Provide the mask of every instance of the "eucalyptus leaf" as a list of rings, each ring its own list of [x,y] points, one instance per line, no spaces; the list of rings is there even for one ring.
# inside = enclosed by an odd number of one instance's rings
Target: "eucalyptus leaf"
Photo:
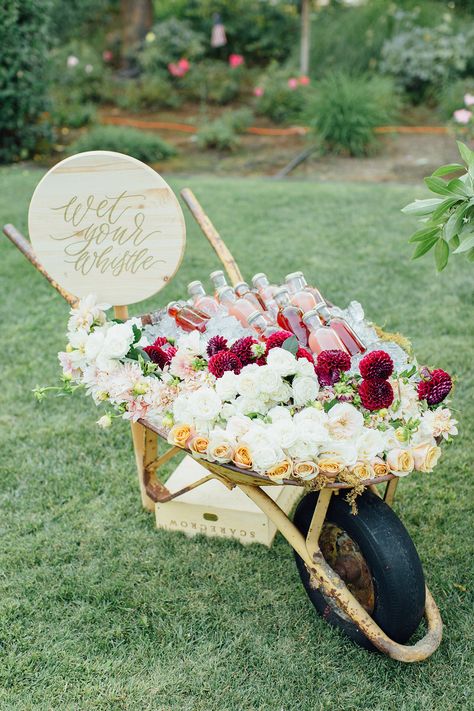
[[[469,167],[474,164],[474,152],[469,149],[465,144],[460,141],[457,141],[457,145],[461,156],[467,165]]]
[[[454,163],[452,164],[448,164],[441,166],[436,170],[432,174],[433,177],[439,176],[443,176],[460,170],[465,170],[465,165],[458,163]]]
[[[409,242],[411,243],[424,241],[424,240],[434,236],[434,235],[439,233],[439,228],[436,224],[436,226],[431,226],[421,229],[416,232],[409,238]]]
[[[403,208],[401,211],[406,214],[420,215],[429,215],[444,201],[440,198],[429,198],[431,199],[420,200],[416,200]]]
[[[470,249],[474,247],[474,235],[471,235],[471,236],[461,242],[460,244],[454,251],[455,254],[466,252],[470,250]]]
[[[422,256],[430,250],[437,242],[439,238],[438,236],[435,236],[418,244],[412,257],[413,260],[418,258]]]
[[[449,210],[462,200],[461,199],[460,196],[456,198],[450,198],[446,199],[440,204],[438,208],[435,209],[430,218],[432,222],[436,222]]]
[[[449,246],[445,239],[440,238],[438,241],[435,248],[435,259],[436,265],[438,272],[442,271],[446,266],[448,262],[449,256]]]
[[[288,351],[294,355],[296,355],[297,351],[298,351],[299,345],[297,338],[295,336],[291,336],[284,341],[282,345],[282,348]]]
[[[424,181],[428,188],[433,192],[443,195],[450,195],[455,191],[449,188],[449,184],[440,177],[425,177]]]

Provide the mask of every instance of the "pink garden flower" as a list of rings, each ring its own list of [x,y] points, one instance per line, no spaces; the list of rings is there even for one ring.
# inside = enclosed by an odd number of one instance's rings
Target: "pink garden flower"
[[[168,63],[168,69],[171,75],[175,77],[182,77],[188,72],[190,68],[190,64],[188,60],[182,57],[177,63]]]
[[[305,86],[309,85],[310,83],[310,79],[309,77],[305,75],[301,75],[298,80],[300,85]]]
[[[472,106],[474,105],[474,95],[469,93],[466,93],[464,96],[464,102],[467,107]]]
[[[238,54],[230,54],[229,59],[229,64],[231,68],[236,68],[244,64],[244,58],[242,55]]]
[[[178,66],[184,73],[188,72],[190,68],[190,64],[188,60],[185,58],[181,58],[178,62]]]
[[[113,52],[110,50],[104,50],[102,54],[103,61],[106,62],[110,62],[113,58]]]
[[[472,116],[472,112],[466,109],[460,109],[456,111],[455,111],[453,115],[455,121],[460,124],[464,124],[464,125],[468,124]]]
[[[253,92],[254,96],[259,97],[263,96],[264,94],[264,88],[260,86],[258,86],[254,88]]]
[[[295,90],[298,86],[298,79],[297,79],[293,77],[289,79],[288,80],[288,86],[291,90]]]

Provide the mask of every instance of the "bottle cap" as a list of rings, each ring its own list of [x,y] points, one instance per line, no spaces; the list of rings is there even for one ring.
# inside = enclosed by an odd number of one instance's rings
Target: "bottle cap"
[[[256,286],[256,282],[260,281],[263,277],[266,281],[268,281],[267,277],[265,273],[256,273],[252,278],[252,282],[253,286]]]
[[[275,290],[274,294],[274,298],[275,297],[285,294],[289,294],[288,288],[286,286],[282,286]]]
[[[202,282],[200,280],[197,280],[190,282],[187,287],[188,293],[191,294],[198,288],[200,289],[203,288]]]
[[[234,294],[234,292],[233,288],[229,285],[225,285],[217,288],[216,292],[218,296],[219,296],[226,292],[230,292],[230,293]]]
[[[318,310],[315,308],[304,313],[302,317],[303,322],[305,322],[310,319],[316,316],[319,321]]]
[[[216,270],[210,273],[210,279],[213,280],[217,278],[221,278],[223,277],[225,278],[224,272],[221,270]]]
[[[234,290],[237,291],[237,289],[242,288],[240,287],[245,287],[249,289],[249,285],[247,282],[243,281],[241,281],[234,285]]]
[[[285,280],[286,281],[293,280],[291,279],[297,278],[299,279],[303,277],[303,275],[301,271],[297,271],[286,275]]]
[[[262,317],[262,313],[258,311],[253,311],[247,318],[247,322],[250,324],[261,317]]]
[[[327,304],[323,301],[320,302],[315,305],[315,311],[316,309],[318,313],[320,313],[325,317],[329,317],[330,313],[327,307]]]

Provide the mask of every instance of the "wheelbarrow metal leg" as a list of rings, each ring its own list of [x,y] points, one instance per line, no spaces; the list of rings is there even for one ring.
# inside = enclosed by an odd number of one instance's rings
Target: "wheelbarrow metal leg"
[[[390,639],[374,621],[348,589],[344,582],[326,562],[319,549],[310,557],[306,544],[305,538],[280,508],[260,487],[238,484],[239,488],[272,520],[282,534],[304,561],[315,581],[324,594],[332,598],[376,648],[396,660],[406,662],[416,662],[427,658],[438,648],[442,637],[442,621],[437,607],[428,589],[426,588],[425,616],[427,620],[428,632],[424,637],[412,646],[399,644]]]

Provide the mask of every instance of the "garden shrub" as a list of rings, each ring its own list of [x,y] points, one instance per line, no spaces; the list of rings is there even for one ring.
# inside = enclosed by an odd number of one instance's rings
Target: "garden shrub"
[[[318,86],[318,92],[308,116],[311,125],[327,150],[337,153],[344,153],[354,156],[366,155],[374,145],[375,139],[374,128],[393,120],[397,102],[393,82],[384,78],[369,78],[365,76],[354,76],[342,73],[333,73],[322,79]]]
[[[137,79],[130,80],[125,82],[117,82],[114,89],[114,102],[121,108],[131,111],[152,110],[156,110],[164,108],[177,108],[181,103],[181,97],[177,90],[171,84],[167,77],[160,74],[151,75],[149,74],[144,74]]]
[[[64,44],[79,36],[88,37],[97,32],[99,27],[101,33],[115,22],[119,9],[119,3],[115,0],[52,0],[50,16],[51,22],[51,30],[53,38],[58,44]]]
[[[396,78],[400,85],[412,96],[415,101],[419,101],[426,97],[427,93],[460,76],[466,71],[472,52],[472,26],[467,27],[467,31],[460,31],[456,33],[451,22],[446,21],[436,27],[428,28],[415,25],[416,18],[413,13],[398,13],[398,31],[393,37],[385,42],[382,51],[381,71]]]
[[[128,127],[100,126],[93,129],[83,135],[70,146],[70,153],[97,150],[106,150],[120,152],[134,157],[147,163],[151,163],[166,159],[176,154],[175,148],[167,143],[156,134]]]
[[[138,62],[142,69],[149,74],[167,69],[168,64],[175,62],[182,58],[186,58],[192,62],[200,58],[204,52],[204,38],[200,33],[193,30],[188,22],[172,17],[155,25],[146,37],[143,47],[138,54]]]
[[[52,124],[57,127],[66,127],[75,129],[95,123],[97,118],[97,111],[94,105],[90,103],[80,104],[74,103],[70,103],[65,100],[52,102],[50,116]]]
[[[42,115],[48,107],[46,57],[49,40],[47,18],[50,7],[50,0],[11,0],[0,3],[0,54],[0,162],[8,162],[27,158],[39,148],[42,141],[48,141],[50,134],[49,128]]]
[[[238,147],[239,143],[238,137],[236,132],[230,123],[222,119],[217,119],[199,129],[197,136],[197,143],[200,148],[211,149],[215,149],[223,151],[233,151]]]
[[[82,41],[73,41],[52,50],[50,57],[50,78],[54,96],[60,95],[77,103],[92,101],[101,102],[104,97],[104,84],[106,79],[110,79],[110,69],[106,67],[100,54],[91,46],[87,43]]]
[[[216,60],[205,60],[193,65],[183,79],[178,79],[176,85],[185,99],[193,101],[202,101],[213,104],[222,105],[228,104],[238,97],[245,82],[245,67],[231,68],[227,62]]]
[[[257,90],[261,92],[256,101],[255,110],[257,114],[267,116],[275,122],[280,123],[299,120],[307,107],[308,101],[312,94],[310,86],[301,82],[296,73],[287,68],[282,68],[273,63],[268,69],[264,76],[259,79]]]
[[[474,95],[474,77],[468,77],[447,83],[441,88],[437,96],[439,107],[439,111],[443,119],[448,120],[452,119],[454,112],[464,106],[464,98],[466,94]]]

